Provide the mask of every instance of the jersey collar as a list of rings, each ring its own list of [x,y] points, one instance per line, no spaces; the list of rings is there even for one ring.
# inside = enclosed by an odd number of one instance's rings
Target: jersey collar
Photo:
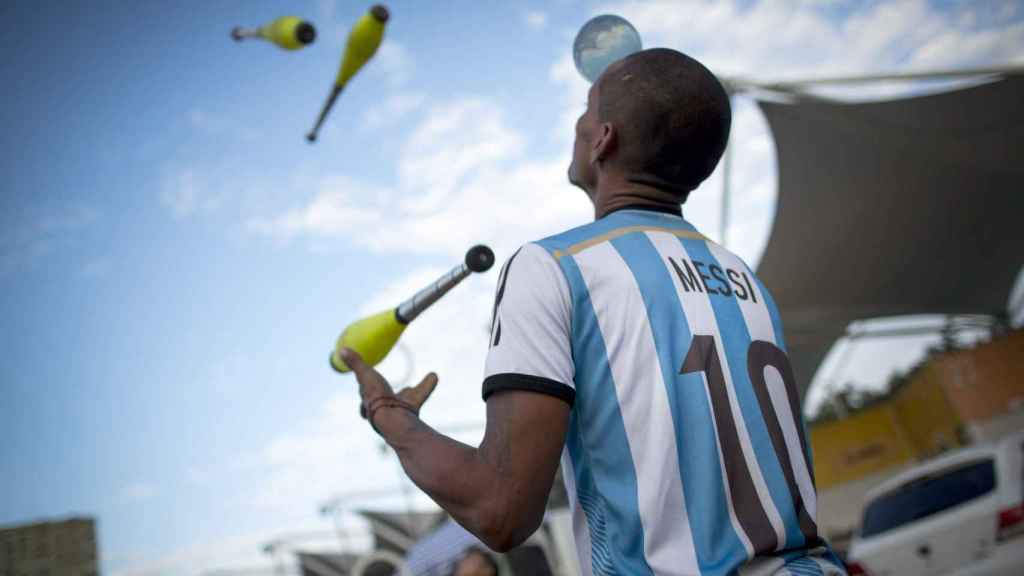
[[[639,210],[653,212],[663,213],[682,217],[681,205],[676,205],[672,207],[655,206],[636,204],[630,204],[613,210],[605,214],[602,218],[605,218],[610,215],[620,211],[631,210]]]

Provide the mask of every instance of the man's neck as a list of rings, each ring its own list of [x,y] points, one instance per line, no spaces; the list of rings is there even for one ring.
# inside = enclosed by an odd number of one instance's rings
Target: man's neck
[[[661,211],[676,212],[681,210],[677,195],[647,185],[630,182],[624,180],[614,182],[600,183],[597,192],[594,197],[595,219],[599,219],[612,212],[626,207],[649,208]]]

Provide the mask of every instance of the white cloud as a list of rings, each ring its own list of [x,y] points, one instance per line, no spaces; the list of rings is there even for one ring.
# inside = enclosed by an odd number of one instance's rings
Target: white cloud
[[[385,39],[382,43],[374,57],[366,66],[370,74],[383,78],[391,87],[398,87],[404,85],[412,75],[414,64],[414,60],[407,49],[400,44],[391,40]]]
[[[230,537],[211,542],[197,543],[156,559],[139,559],[137,555],[120,558],[127,565],[111,570],[115,576],[169,576],[183,574],[204,574],[215,568],[229,569],[244,566],[272,567],[271,558],[263,552],[263,546],[281,535],[280,531],[259,531],[252,533]],[[282,526],[283,531],[289,527]]]
[[[576,69],[571,54],[566,54],[561,58],[553,63],[548,72],[548,80],[558,88],[562,95],[561,100],[558,104],[561,110],[558,119],[548,136],[554,141],[564,144],[565,150],[571,150],[571,146],[575,136],[575,126],[579,116],[585,112],[590,85]]]
[[[384,193],[346,176],[331,176],[323,179],[319,186],[319,192],[307,205],[291,209],[277,217],[250,220],[247,225],[253,231],[274,237],[285,242],[299,235],[306,235],[319,238],[343,235],[354,230],[367,230],[381,226],[383,216],[380,211],[362,207],[368,199],[372,202],[378,195]]]
[[[969,2],[945,12],[937,12],[923,0],[866,4],[852,8],[846,20],[831,19],[830,12],[806,7],[796,0],[766,1],[742,8],[739,2],[657,0],[659,1],[608,3],[594,11],[620,14],[630,20],[642,34],[645,46],[665,46],[679,49],[696,57],[720,74],[772,80],[811,76],[829,76],[938,67],[951,68],[982,62],[990,63],[1020,61],[1024,53],[1021,25],[989,20],[985,24],[963,17],[974,9]]]
[[[339,533],[326,524],[314,525],[306,523],[287,522],[272,529],[255,530],[239,535],[216,539],[199,541],[157,558],[146,558],[141,554],[121,554],[110,558],[106,563],[117,566],[110,571],[115,576],[157,576],[262,574],[271,575],[299,573],[293,554],[297,550],[337,554],[339,545]],[[365,528],[365,523],[352,519],[344,519],[339,526],[342,530],[354,533]],[[352,546],[350,550],[357,552],[368,550],[370,542],[364,538],[351,538],[346,541]]]
[[[325,402],[323,411],[297,428],[276,437],[261,451],[266,481],[251,501],[258,506],[271,510],[287,510],[293,508],[298,500],[312,505],[309,499],[326,498],[341,486],[351,483],[356,489],[397,485],[393,472],[387,473],[387,463],[382,461],[373,433],[358,416],[358,399],[353,388],[336,394]]]
[[[361,129],[368,131],[376,130],[394,125],[410,114],[422,108],[426,101],[426,95],[422,93],[400,93],[392,96],[365,111],[362,118]]]
[[[999,30],[986,30],[965,34],[963,29],[944,31],[927,40],[921,48],[914,53],[911,62],[914,68],[929,69],[949,66],[949,62],[963,62],[967,64],[994,62],[1020,64],[1024,63],[1024,22]]]
[[[548,23],[548,15],[546,12],[539,10],[528,10],[523,16],[524,21],[529,29],[536,31],[544,30]]]
[[[520,243],[539,238],[584,221],[590,213],[583,195],[567,186],[565,173],[569,157],[541,162],[522,161],[525,137],[507,125],[501,108],[493,102],[477,98],[464,98],[433,107],[410,135],[398,154],[395,188],[369,185],[344,176],[333,176],[322,179],[314,198],[275,217],[251,220],[247,226],[253,231],[286,241],[299,237],[315,240],[334,239],[386,252],[431,252],[459,257],[469,246],[481,242],[489,242],[499,255],[506,255]],[[380,232],[385,228],[402,234]]]
[[[136,504],[145,502],[150,500],[156,496],[158,489],[155,483],[148,481],[136,481],[124,487],[121,492],[122,498],[125,502]]]
[[[477,171],[497,166],[501,162],[515,159],[523,150],[524,138],[505,123],[501,109],[494,103],[479,99],[471,98],[435,106],[420,125],[415,129],[402,149],[398,166],[399,183],[403,190],[413,192],[404,198],[403,206],[407,211],[419,214],[448,209],[450,197],[467,178]]]

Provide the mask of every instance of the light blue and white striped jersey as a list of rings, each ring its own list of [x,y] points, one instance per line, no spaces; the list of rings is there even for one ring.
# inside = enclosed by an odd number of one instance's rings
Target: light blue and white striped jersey
[[[562,468],[574,515],[574,532],[584,575],[844,574],[841,563],[817,535],[815,486],[804,422],[776,308],[764,286],[738,257],[708,240],[678,215],[627,208],[565,233],[523,246],[506,264],[500,276],[484,385],[484,398],[498,390],[529,390],[557,396],[572,406]]]

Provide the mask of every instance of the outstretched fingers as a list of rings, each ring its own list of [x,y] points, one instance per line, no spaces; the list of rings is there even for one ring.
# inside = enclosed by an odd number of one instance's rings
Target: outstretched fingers
[[[357,352],[349,348],[342,348],[339,354],[355,375],[360,386],[360,391],[364,400],[371,399],[381,396],[389,396],[393,394],[390,385],[373,367],[367,364]],[[413,405],[418,410],[434,392],[439,380],[436,373],[430,372],[415,386],[401,390],[396,396]]]
[[[411,389],[412,398],[418,408],[422,406],[435,390],[438,383],[439,379],[436,373],[430,372],[421,381],[421,382]]]

